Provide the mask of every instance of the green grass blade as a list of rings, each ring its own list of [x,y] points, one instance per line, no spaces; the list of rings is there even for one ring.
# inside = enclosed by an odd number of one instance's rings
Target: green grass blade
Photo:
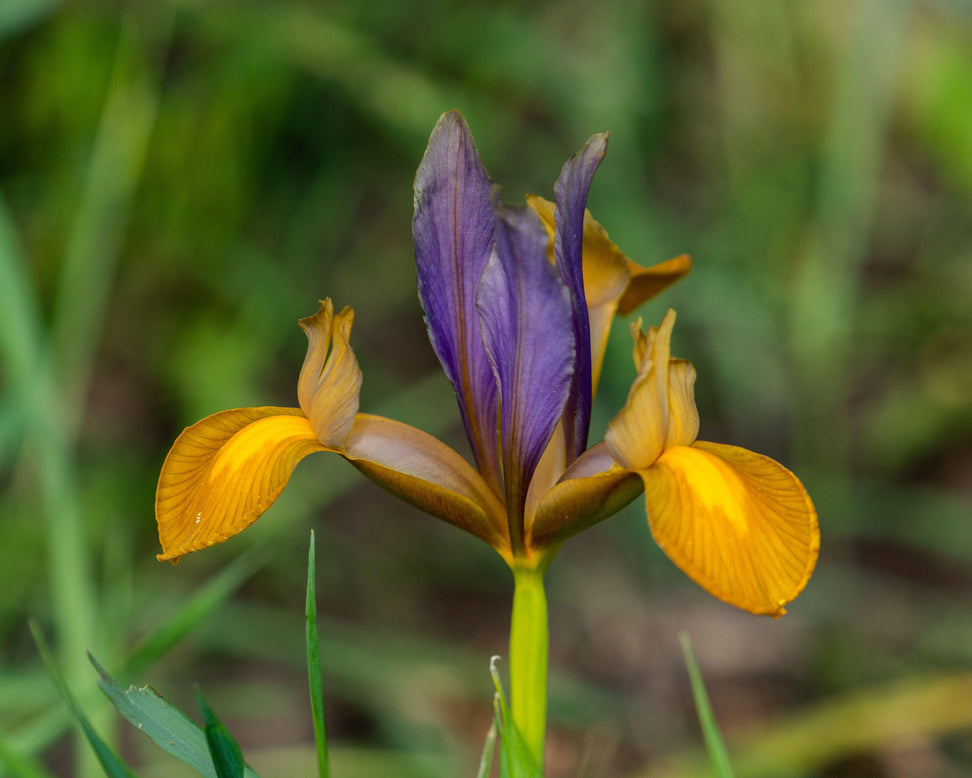
[[[135,774],[121,759],[108,744],[104,742],[94,729],[76,701],[58,667],[42,634],[34,622],[30,622],[30,628],[41,657],[57,688],[71,712],[83,731],[105,772],[111,778],[135,778]]]
[[[513,719],[503,688],[497,665],[499,657],[493,656],[490,662],[490,673],[493,681],[498,708],[494,708],[498,713],[496,718],[500,740],[500,773],[503,778],[542,778],[542,773],[531,753],[530,749]]]
[[[309,691],[317,755],[319,778],[327,778],[329,774],[329,765],[323,702],[322,679],[316,609],[316,580],[315,535],[311,529],[308,556],[308,568],[305,607],[306,629],[306,647]]]
[[[709,699],[692,648],[689,636],[683,632],[680,639],[691,684],[693,696],[714,774],[718,778],[734,778],[726,748],[710,705]]]
[[[109,698],[121,715],[150,738],[165,751],[180,759],[206,778],[220,778],[213,765],[204,730],[181,711],[168,702],[149,687],[130,687],[123,689],[89,654],[89,659],[99,674],[98,685]],[[250,767],[244,765],[243,775],[247,778],[259,778]]]
[[[215,713],[205,700],[197,686],[195,693],[197,704],[204,720],[204,733],[214,767],[219,778],[243,778],[244,772],[244,761],[241,749],[237,742],[218,718]]]
[[[492,766],[492,762],[495,749],[497,734],[497,723],[498,699],[494,695],[494,719],[491,724],[487,734],[477,774],[477,778],[488,778]]]

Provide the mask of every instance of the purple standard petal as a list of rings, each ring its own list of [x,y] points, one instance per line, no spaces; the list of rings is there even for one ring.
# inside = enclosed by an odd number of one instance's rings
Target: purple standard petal
[[[575,358],[569,290],[546,256],[547,237],[539,218],[530,210],[524,208],[498,207],[495,249],[482,276],[477,300],[483,343],[499,387],[501,402],[501,439],[506,500],[512,547],[515,555],[523,547],[523,508],[530,479],[562,413],[569,393]]]
[[[584,221],[587,197],[592,178],[606,151],[608,133],[601,133],[591,137],[582,149],[565,162],[555,186],[556,211],[555,222],[555,258],[558,269],[571,294],[572,327],[576,344],[576,364],[571,388],[565,409],[565,428],[567,465],[586,449],[592,400],[592,378],[589,316],[584,289],[582,253]]]
[[[476,289],[491,252],[494,236],[493,188],[462,115],[453,110],[439,118],[415,177],[413,231],[417,268],[418,290],[433,348],[457,394],[460,412],[480,471],[496,492],[501,491],[496,439],[498,412],[495,380],[480,338],[476,306]]]

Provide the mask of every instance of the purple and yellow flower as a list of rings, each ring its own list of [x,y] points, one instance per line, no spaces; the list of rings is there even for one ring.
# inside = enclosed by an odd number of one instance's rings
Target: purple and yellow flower
[[[413,225],[419,294],[433,348],[455,390],[475,466],[450,447],[418,429],[387,418],[359,412],[360,371],[350,344],[353,311],[336,313],[327,299],[315,315],[300,322],[310,341],[298,384],[299,408],[262,407],[223,411],[188,427],[176,441],[163,466],[155,506],[165,561],[228,539],[256,520],[280,494],[297,463],[311,452],[328,451],[342,456],[370,479],[407,502],[474,535],[494,547],[511,568],[544,570],[566,538],[612,515],[644,492],[649,523],[656,541],[685,573],[715,596],[751,612],[778,616],[809,580],[820,544],[815,511],[798,478],[773,460],[737,447],[699,441],[692,364],[669,356],[674,311],[644,334],[640,321],[633,327],[636,376],[626,403],[608,427],[604,441],[587,447],[591,409],[613,316],[628,313],[685,275],[692,265],[686,255],[646,269],[625,257],[586,210],[587,190],[606,149],[607,135],[596,135],[562,167],[553,202],[530,196],[527,208],[503,204],[485,170],[462,116],[450,111],[437,123],[416,176]]]

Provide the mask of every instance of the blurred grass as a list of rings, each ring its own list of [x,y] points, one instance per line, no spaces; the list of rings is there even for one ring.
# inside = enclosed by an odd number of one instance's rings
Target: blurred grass
[[[939,678],[970,668],[972,365],[972,16],[964,3],[864,0],[796,4],[721,0],[491,5],[250,2],[230,8],[203,2],[59,4],[0,2],[0,642],[0,764],[72,775],[73,756],[54,740],[68,724],[31,649],[24,616],[30,613],[54,636],[65,675],[84,705],[98,706],[83,650],[180,694],[199,679],[247,753],[267,751],[266,775],[313,763],[313,742],[300,673],[305,526],[317,529],[321,656],[335,764],[386,775],[390,758],[422,775],[473,773],[491,716],[484,658],[505,648],[510,588],[493,553],[360,484],[360,476],[335,458],[312,458],[299,469],[280,502],[244,536],[172,568],[157,565],[151,508],[155,473],[180,428],[222,407],[292,402],[304,343],[294,323],[326,295],[356,308],[355,348],[364,371],[363,407],[406,420],[463,446],[451,395],[426,340],[415,292],[410,233],[412,176],[439,112],[463,109],[488,168],[510,200],[549,190],[563,160],[594,131],[611,130],[611,147],[592,191],[591,209],[633,259],[649,264],[688,250],[697,264],[693,275],[642,314],[652,322],[670,305],[680,312],[674,352],[696,363],[703,437],[752,447],[791,465],[812,489],[824,531],[820,566],[806,593],[779,625],[752,620],[703,599],[651,544],[640,505],[567,545],[551,571],[551,775],[569,775],[588,748],[610,753],[608,775],[649,769],[698,744],[675,635],[690,626],[712,702],[730,748],[810,775],[888,775],[911,758],[924,776],[972,771],[969,727],[952,696],[938,697],[942,721],[904,754],[872,708],[853,708],[874,736],[853,742],[840,736],[841,704],[875,683],[935,696]],[[625,397],[631,378],[628,335],[620,322],[610,347],[593,426],[598,435]],[[804,729],[777,750],[773,722],[801,714],[831,721],[815,730],[817,761],[806,762]],[[259,717],[244,711],[270,689],[274,704]],[[893,710],[913,699],[902,692],[882,703]],[[258,573],[246,550],[264,553]]]

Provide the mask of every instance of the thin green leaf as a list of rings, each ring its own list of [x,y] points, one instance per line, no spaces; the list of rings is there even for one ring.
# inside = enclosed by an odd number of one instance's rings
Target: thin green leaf
[[[135,774],[121,759],[108,744],[104,742],[94,729],[76,701],[58,667],[40,630],[32,620],[29,626],[42,659],[55,685],[83,731],[105,772],[111,778],[135,778]]]
[[[692,648],[690,639],[687,633],[681,633],[680,639],[688,671],[695,703],[714,774],[718,778],[734,778],[726,748],[710,705],[709,699]]]
[[[130,687],[122,689],[90,654],[89,659],[99,674],[98,685],[109,698],[123,717],[148,736],[164,750],[180,759],[206,778],[220,778],[214,767],[203,729],[183,713],[168,702],[149,687]],[[258,778],[257,774],[248,766],[244,765],[244,778]]]
[[[215,713],[205,700],[197,686],[195,693],[197,705],[204,719],[204,733],[214,767],[219,778],[244,778],[244,761],[241,749],[237,742],[218,718]]]
[[[488,778],[492,765],[493,756],[495,751],[496,740],[498,731],[497,726],[498,701],[496,695],[494,695],[494,719],[489,728],[486,738],[477,775],[477,778]]]
[[[308,556],[308,568],[305,607],[306,629],[306,647],[309,691],[317,755],[319,778],[329,778],[329,763],[324,714],[322,680],[316,610],[316,581],[315,534],[311,529]]]
[[[511,714],[504,692],[501,679],[497,668],[498,656],[493,656],[490,662],[490,672],[494,685],[499,714],[498,723],[500,742],[500,774],[505,778],[542,778],[542,774]]]

